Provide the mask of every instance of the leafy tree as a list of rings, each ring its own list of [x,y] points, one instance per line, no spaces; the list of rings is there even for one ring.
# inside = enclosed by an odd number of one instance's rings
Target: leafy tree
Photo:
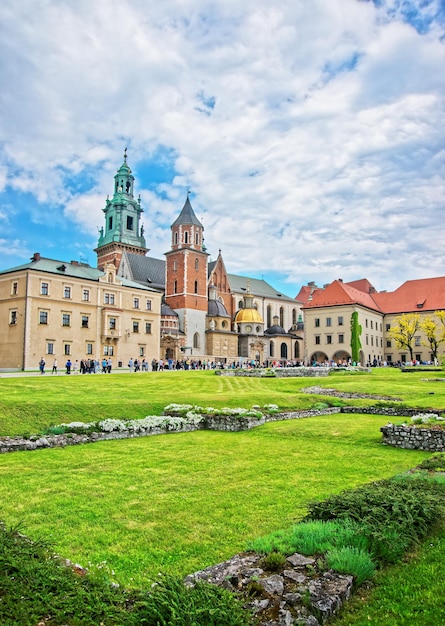
[[[424,318],[420,323],[420,327],[425,333],[427,341],[421,342],[426,346],[430,347],[433,359],[437,359],[439,345],[445,341],[445,311],[436,311],[435,314],[440,321],[429,316]]]
[[[362,326],[358,324],[358,312],[356,311],[352,313],[351,320],[351,354],[353,362],[359,363],[360,357],[360,351],[361,347],[360,336],[362,332]]]
[[[389,334],[394,340],[399,349],[409,349],[411,362],[413,359],[413,340],[420,327],[420,315],[417,313],[409,313],[407,314],[403,314],[395,320],[396,324],[395,326],[391,326],[389,330]]]

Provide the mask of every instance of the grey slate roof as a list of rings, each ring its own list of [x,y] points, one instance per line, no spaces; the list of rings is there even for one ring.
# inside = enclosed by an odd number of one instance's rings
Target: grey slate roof
[[[232,291],[241,294],[246,292],[247,288],[247,284],[249,281],[250,291],[254,296],[273,298],[278,298],[291,303],[297,304],[296,300],[278,291],[268,283],[262,279],[256,279],[232,274],[228,274],[229,283]]]
[[[0,274],[5,274],[17,271],[29,270],[36,271],[63,276],[67,276],[87,280],[98,281],[100,277],[104,276],[104,272],[87,264],[66,262],[42,257],[38,260],[29,262],[19,266],[6,270],[0,271]],[[146,285],[120,277],[118,279],[121,283],[124,286],[151,291],[156,291],[150,286]]]
[[[132,276],[135,281],[143,285],[149,286],[155,289],[161,290],[165,290],[165,268],[166,262],[162,259],[158,259],[127,252],[127,258],[130,265]]]
[[[203,228],[201,223],[196,216],[194,212],[188,197],[188,195],[183,208],[177,219],[173,222],[172,227],[179,225],[189,225],[191,224],[199,226]]]

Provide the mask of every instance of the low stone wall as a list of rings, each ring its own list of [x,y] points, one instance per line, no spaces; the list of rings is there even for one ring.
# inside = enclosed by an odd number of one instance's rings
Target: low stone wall
[[[441,452],[445,451],[445,429],[421,428],[413,426],[399,425],[389,424],[380,428],[383,436],[383,444],[406,449],[416,449],[434,452]]]
[[[250,370],[233,370],[229,369],[225,370],[216,370],[215,374],[220,376],[239,377],[283,378],[286,377],[327,377],[331,369],[326,367],[318,367],[310,368],[300,367],[298,368],[280,368],[268,370],[251,368]]]

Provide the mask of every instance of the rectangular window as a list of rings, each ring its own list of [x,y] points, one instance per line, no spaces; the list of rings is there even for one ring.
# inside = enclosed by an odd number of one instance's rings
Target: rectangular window
[[[133,308],[138,309],[139,309],[139,298],[135,297],[133,300]]]
[[[387,340],[386,342],[386,346],[387,348],[391,348],[391,340]]]
[[[65,286],[64,289],[64,298],[71,298],[71,287],[67,286]]]
[[[115,303],[115,294],[109,293],[105,293],[104,296],[104,303],[107,304],[114,305]]]
[[[139,333],[139,322],[135,321],[133,321],[133,333]]]
[[[116,328],[116,318],[109,318],[109,329],[111,330],[115,330]]]
[[[103,351],[104,356],[113,356],[114,352],[114,346],[109,346],[105,345]]]
[[[390,324],[386,324],[386,332],[388,332],[390,330],[391,326]]]
[[[54,343],[52,342],[48,342],[47,345],[47,354],[49,355],[53,355],[54,353]]]
[[[374,344],[374,336],[371,335],[371,346],[375,345]]]
[[[147,300],[146,303],[146,310],[147,310],[151,311],[152,307],[152,302],[151,300]]]
[[[338,343],[344,343],[344,334],[339,334],[338,337]]]
[[[152,324],[150,322],[146,322],[145,325],[145,333],[147,334],[151,334],[152,330]]]
[[[388,363],[391,363],[392,361],[392,357],[391,355],[387,355],[386,359]]]
[[[328,344],[332,344],[332,335],[327,335],[326,338],[326,343]]]
[[[93,353],[93,344],[91,343],[87,343],[86,346],[86,354],[88,355],[92,355]]]
[[[339,316],[338,319],[338,325],[342,326],[344,322],[343,320],[343,316]]]
[[[320,343],[320,337],[321,336],[317,335],[315,337],[315,343],[316,345],[320,345],[321,341]]]
[[[89,289],[83,289],[82,296],[83,301],[88,302],[90,299],[90,293]]]
[[[139,346],[139,355],[140,357],[144,357],[145,355],[145,347],[143,346]]]
[[[12,295],[17,295],[18,291],[18,282],[13,282],[12,285]]]
[[[367,334],[366,337],[366,345],[369,345],[369,338]]]
[[[133,230],[133,217],[131,216],[127,216],[127,230]]]
[[[315,318],[315,326],[316,328],[320,327],[320,320],[319,318]]]
[[[415,360],[418,362],[422,361],[421,360],[421,355],[419,354],[415,354]]]
[[[71,345],[69,344],[64,344],[64,354],[68,356],[69,355],[71,354]]]
[[[39,314],[39,324],[48,324],[48,312],[46,311],[40,311]]]
[[[46,282],[42,282],[41,285],[40,294],[43,295],[48,295],[49,293],[49,284]]]
[[[12,310],[11,312],[10,310],[10,323],[11,325],[15,325],[17,322],[17,312],[16,310]]]
[[[371,320],[370,323],[370,328],[373,329],[373,320]]]
[[[419,347],[420,345],[421,347],[421,338],[420,336],[416,336],[415,339],[415,346]]]
[[[84,328],[88,328],[89,326],[89,317],[85,315],[82,315],[81,320],[81,327]]]
[[[401,356],[401,361],[402,363],[406,363],[406,356],[407,355],[403,354]]]
[[[326,317],[326,326],[329,327],[332,325],[332,320],[329,316],[327,319]]]
[[[64,313],[62,315],[62,326],[70,326],[70,314]]]
[[[112,230],[113,226],[113,218],[111,215],[108,219],[108,230]]]

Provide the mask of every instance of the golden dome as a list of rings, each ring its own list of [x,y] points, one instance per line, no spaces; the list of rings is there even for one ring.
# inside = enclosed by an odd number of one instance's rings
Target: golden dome
[[[237,313],[235,317],[235,323],[264,323],[257,309],[253,308],[241,308]]]

